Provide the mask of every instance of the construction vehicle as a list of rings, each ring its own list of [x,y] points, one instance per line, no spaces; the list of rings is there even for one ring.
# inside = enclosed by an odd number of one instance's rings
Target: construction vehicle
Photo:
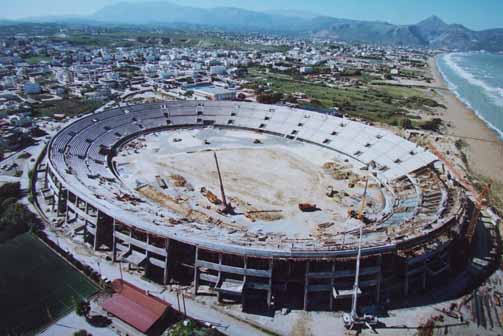
[[[368,182],[368,178],[365,178],[365,185],[361,203],[360,208],[358,212],[355,210],[351,208],[348,211],[348,215],[350,218],[354,218],[359,220],[363,222],[365,224],[369,224],[370,220],[366,217],[364,211],[366,203],[367,194]]]
[[[356,261],[356,265],[355,280],[353,288],[352,300],[351,313],[343,313],[343,321],[346,328],[350,330],[361,329],[365,327],[374,330],[375,327],[379,322],[377,317],[372,315],[365,314],[362,316],[358,315],[357,308],[357,300],[359,293],[361,293],[359,286],[359,276],[360,268],[361,248],[362,234],[363,230],[361,226],[360,228],[359,243],[358,248],[358,252]]]
[[[334,190],[333,186],[328,186],[327,189],[327,194],[326,192],[327,197],[332,198],[337,194],[337,191]]]
[[[168,187],[168,186],[166,182],[160,175],[156,175],[155,177],[158,184],[162,189],[167,189]]]
[[[303,212],[314,212],[320,210],[315,204],[305,203],[302,203],[298,204],[299,209]]]
[[[205,196],[208,200],[208,201],[212,203],[213,204],[218,205],[222,204],[222,201],[212,192],[204,187],[201,187],[200,191],[204,197]]]

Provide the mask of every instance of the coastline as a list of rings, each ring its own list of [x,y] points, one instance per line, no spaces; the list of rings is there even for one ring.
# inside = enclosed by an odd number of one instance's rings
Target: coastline
[[[447,109],[440,111],[440,117],[448,126],[448,131],[446,135],[461,136],[468,145],[465,150],[470,168],[474,173],[491,179],[499,183],[503,183],[503,143],[495,131],[488,126],[485,121],[478,116],[476,112],[459,99],[455,93],[450,90],[437,65],[436,57],[428,58],[428,63],[435,87],[439,87],[435,91],[443,102]]]

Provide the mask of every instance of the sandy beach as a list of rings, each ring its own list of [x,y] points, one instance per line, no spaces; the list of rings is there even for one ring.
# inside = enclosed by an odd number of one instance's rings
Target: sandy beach
[[[503,183],[503,143],[493,131],[481,120],[477,117],[475,113],[462,102],[449,89],[438,69],[434,58],[430,58],[428,62],[432,75],[434,81],[432,85],[438,88],[435,90],[439,96],[441,101],[447,108],[442,110],[440,117],[449,125],[447,135],[462,136],[468,146],[465,150],[471,170],[475,173],[490,178],[499,183]]]

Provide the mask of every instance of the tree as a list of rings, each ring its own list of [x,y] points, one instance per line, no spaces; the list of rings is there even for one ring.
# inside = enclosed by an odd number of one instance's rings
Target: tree
[[[412,122],[409,118],[405,118],[401,120],[400,125],[403,129],[412,129],[413,127]]]
[[[283,94],[278,92],[274,92],[276,93],[265,93],[257,95],[257,102],[265,104],[274,104],[278,102],[283,98]]]
[[[434,118],[430,120],[424,122],[421,126],[422,129],[437,132],[442,124],[442,119],[438,118]]]
[[[21,196],[20,184],[21,183],[18,182],[14,183],[7,183],[1,186],[0,187],[0,202],[2,202],[6,199],[8,198],[12,198],[19,199]],[[0,211],[4,209],[3,207]]]
[[[89,302],[85,301],[86,300],[81,300],[76,304],[75,311],[78,316],[83,316],[87,317],[90,311],[90,306]]]
[[[82,329],[73,333],[73,336],[91,336],[91,334],[89,334],[86,330]]]

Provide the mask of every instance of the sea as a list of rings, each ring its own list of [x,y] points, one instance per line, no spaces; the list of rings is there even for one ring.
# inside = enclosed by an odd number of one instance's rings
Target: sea
[[[447,83],[450,90],[456,94],[458,98],[474,111],[477,115],[482,120],[499,135],[500,139],[503,140],[503,55],[484,52],[470,52],[468,53],[448,53],[437,57],[437,64],[440,72]]]

